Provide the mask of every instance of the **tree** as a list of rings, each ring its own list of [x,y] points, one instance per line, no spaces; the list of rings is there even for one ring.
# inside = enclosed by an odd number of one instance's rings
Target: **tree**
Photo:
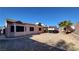
[[[59,23],[59,27],[60,26],[62,30],[64,30],[67,34],[73,32],[74,30],[71,26],[74,24],[70,21],[65,20],[65,21]]]
[[[23,23],[20,21],[16,21],[16,23]]]
[[[42,22],[41,24],[39,21],[38,26],[42,26]]]
[[[59,23],[59,27],[64,27],[71,26],[73,23],[70,21],[65,20],[65,21]]]

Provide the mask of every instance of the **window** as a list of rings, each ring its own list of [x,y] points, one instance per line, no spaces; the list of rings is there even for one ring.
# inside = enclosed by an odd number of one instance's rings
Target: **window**
[[[11,26],[11,32],[14,32],[14,26]]]
[[[16,26],[16,32],[24,32],[24,26]]]
[[[41,28],[39,28],[39,31],[41,31]]]
[[[30,27],[30,31],[34,31],[34,27]]]

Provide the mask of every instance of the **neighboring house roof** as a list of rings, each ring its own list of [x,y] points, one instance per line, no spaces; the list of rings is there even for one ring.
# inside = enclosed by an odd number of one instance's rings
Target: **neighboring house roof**
[[[56,27],[58,26],[50,26],[49,25],[48,30],[57,30],[60,29]]]
[[[54,26],[49,26],[49,28],[54,28]]]
[[[49,28],[58,28],[55,26],[49,26]]]

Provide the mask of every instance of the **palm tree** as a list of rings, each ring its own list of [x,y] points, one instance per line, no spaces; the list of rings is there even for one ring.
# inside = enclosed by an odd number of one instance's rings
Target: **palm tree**
[[[64,27],[71,26],[73,23],[70,21],[65,20],[65,21],[59,23],[59,27]]]
[[[59,23],[59,27],[60,27],[66,31],[64,32],[66,32],[70,31],[71,33],[72,28],[71,30],[71,26],[74,24],[70,21],[65,20],[65,21]]]

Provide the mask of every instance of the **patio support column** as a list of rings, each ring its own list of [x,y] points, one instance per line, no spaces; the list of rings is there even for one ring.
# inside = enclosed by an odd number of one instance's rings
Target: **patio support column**
[[[14,36],[16,32],[16,24],[14,22]]]

